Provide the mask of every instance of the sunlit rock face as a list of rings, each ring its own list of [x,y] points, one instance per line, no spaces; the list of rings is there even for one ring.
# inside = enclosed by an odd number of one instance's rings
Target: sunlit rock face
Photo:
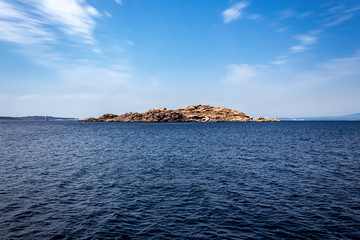
[[[207,105],[199,105],[195,106],[190,106],[184,109],[180,109],[174,110],[181,113],[185,115],[187,121],[194,122],[247,122],[252,120],[252,118],[242,112],[222,107],[215,107]]]

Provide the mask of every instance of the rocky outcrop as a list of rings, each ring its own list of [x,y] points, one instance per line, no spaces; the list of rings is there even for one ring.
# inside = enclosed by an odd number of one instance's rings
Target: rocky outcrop
[[[87,118],[81,121],[90,122],[97,122],[100,120],[93,117],[89,117],[91,118]]]
[[[222,107],[215,107],[207,105],[198,105],[194,106],[190,106],[184,109],[168,110],[164,108],[151,109],[144,113],[126,113],[122,115],[105,114],[97,119],[95,118],[88,118],[82,121],[91,122],[97,121],[100,122],[255,122],[268,122],[279,121],[279,120],[261,117],[255,119],[255,120],[244,113],[239,111],[226,108]]]
[[[115,122],[184,122],[185,120],[185,116],[179,112],[177,112],[173,110],[166,110],[166,108],[162,108],[164,109],[151,109],[144,113],[127,113],[123,115],[114,118],[106,121]]]
[[[272,119],[267,117],[257,117],[253,120],[256,122],[278,122],[281,121],[275,118]]]
[[[118,115],[110,114],[104,114],[103,116],[99,117],[99,121],[107,121],[115,118],[119,116]]]
[[[222,107],[215,107],[207,105],[199,105],[195,106],[190,106],[184,109],[180,109],[174,110],[181,113],[186,116],[186,120],[190,122],[247,122],[252,121],[252,118],[242,112]]]

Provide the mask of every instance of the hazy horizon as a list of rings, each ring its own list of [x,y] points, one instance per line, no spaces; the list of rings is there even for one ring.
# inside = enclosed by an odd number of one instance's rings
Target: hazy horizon
[[[16,1],[0,0],[0,47],[1,51],[0,92],[0,115],[13,117],[43,115],[82,118],[100,116],[105,113],[122,114],[126,112],[143,112],[151,108],[165,107],[169,109],[184,108],[191,105],[206,104],[239,110],[251,116],[288,117],[335,116],[346,115],[360,112],[360,42],[359,23],[360,3],[354,0],[318,1],[288,1],[284,0],[264,1],[230,1],[132,0],[20,0]]]

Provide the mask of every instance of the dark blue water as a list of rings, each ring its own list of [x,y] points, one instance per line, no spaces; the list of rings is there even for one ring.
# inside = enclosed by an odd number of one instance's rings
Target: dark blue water
[[[259,239],[355,239],[360,237],[360,122],[291,122],[269,123],[92,123],[70,122],[0,122],[0,239]]]

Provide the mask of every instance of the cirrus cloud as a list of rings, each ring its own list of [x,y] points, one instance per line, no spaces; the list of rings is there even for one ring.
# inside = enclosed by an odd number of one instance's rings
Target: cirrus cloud
[[[23,4],[18,4],[14,1],[0,0],[0,30],[1,34],[0,39],[6,41],[24,45],[41,44],[53,44],[63,39],[70,41],[77,41],[89,44],[95,44],[95,39],[93,32],[96,25],[95,18],[102,16],[94,7],[81,0],[19,0]]]
[[[223,11],[222,14],[224,22],[225,23],[230,23],[230,22],[238,20],[242,15],[243,14],[242,10],[249,5],[249,3],[245,1],[241,1],[243,2],[240,2]]]
[[[317,42],[318,38],[312,35],[308,34],[305,34],[301,35],[297,35],[293,37],[298,40],[301,43],[298,45],[293,46],[290,48],[290,52],[295,53],[303,52],[304,51],[308,49],[309,49],[309,47]]]

